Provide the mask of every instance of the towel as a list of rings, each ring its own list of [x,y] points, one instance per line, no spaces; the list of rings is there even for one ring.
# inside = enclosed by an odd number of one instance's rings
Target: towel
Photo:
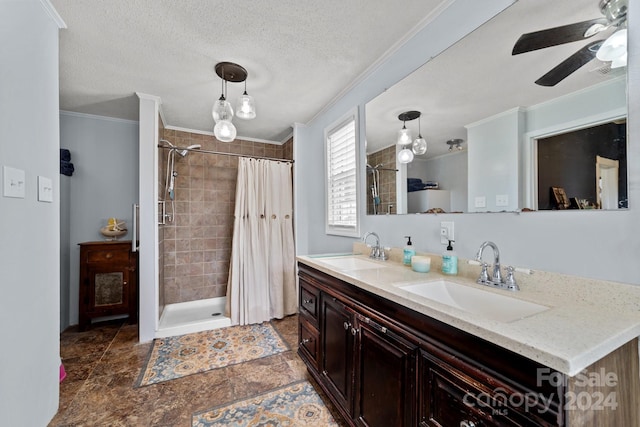
[[[67,149],[60,149],[60,160],[63,161],[69,162],[71,159],[71,155],[69,150]]]

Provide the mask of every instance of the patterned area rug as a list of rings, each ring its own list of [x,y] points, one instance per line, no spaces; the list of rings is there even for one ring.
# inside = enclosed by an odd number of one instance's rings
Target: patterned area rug
[[[220,426],[233,427],[265,426],[274,427],[292,427],[297,426],[320,427],[338,426],[327,408],[311,384],[306,381],[301,381],[273,391],[248,399],[194,414],[192,420],[192,427],[216,427]]]
[[[266,322],[261,324],[229,327],[161,339],[155,339],[148,360],[139,377],[136,386],[145,386],[186,376],[269,356],[290,350],[270,323]]]

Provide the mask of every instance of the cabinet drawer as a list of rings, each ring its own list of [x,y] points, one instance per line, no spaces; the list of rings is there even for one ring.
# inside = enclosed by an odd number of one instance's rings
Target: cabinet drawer
[[[299,305],[300,309],[300,313],[304,315],[314,326],[318,327],[319,295],[319,290],[311,285],[310,285],[302,281],[300,283]]]
[[[299,319],[299,347],[298,351],[302,358],[314,366],[317,370],[318,368],[319,333],[316,328],[311,325],[310,323],[303,319]]]
[[[94,250],[88,250],[86,253],[86,261],[89,263],[112,263],[116,262],[123,263],[128,263],[130,255],[128,250],[99,249]]]
[[[471,427],[504,426],[530,426],[551,425],[544,422],[538,423],[534,418],[520,412],[523,408],[517,409],[509,405],[514,403],[526,405],[524,397],[507,395],[504,390],[485,387],[480,383],[449,367],[445,368],[436,364],[427,363],[422,375],[422,382],[420,386],[421,404],[420,426],[467,426]]]

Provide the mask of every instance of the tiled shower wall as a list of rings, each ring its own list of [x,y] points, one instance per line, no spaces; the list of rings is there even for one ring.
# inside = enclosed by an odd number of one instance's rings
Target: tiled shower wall
[[[381,202],[378,206],[378,214],[397,213],[396,198],[396,178],[397,172],[386,170],[380,170],[379,173],[380,182],[378,188],[378,192]],[[374,166],[382,164],[381,168],[392,169],[396,169],[396,146],[392,146],[367,155],[367,164]],[[374,214],[374,207],[371,187],[373,186],[372,171],[367,167],[367,214]]]
[[[175,180],[175,219],[163,226],[164,238],[160,253],[164,260],[164,303],[168,304],[216,297],[225,296],[231,253],[238,157],[192,152],[183,158],[176,153],[174,167],[178,174]],[[185,147],[195,144],[201,144],[203,150],[286,159],[292,159],[292,139],[281,145],[237,140],[231,143],[221,143],[211,136],[165,129],[160,136],[177,146]],[[161,171],[159,193],[161,199],[165,198],[164,187],[168,149],[160,149]],[[169,197],[165,196],[167,212],[172,212]]]

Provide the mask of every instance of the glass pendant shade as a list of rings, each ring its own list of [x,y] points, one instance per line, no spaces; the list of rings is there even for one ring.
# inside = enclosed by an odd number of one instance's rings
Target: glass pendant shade
[[[217,139],[222,142],[232,142],[236,138],[237,132],[235,127],[230,120],[219,120],[216,124],[214,128],[214,134]]]
[[[241,119],[249,120],[256,117],[256,112],[254,100],[252,96],[248,95],[246,91],[244,93],[238,100],[236,111],[236,116]]]
[[[412,152],[416,155],[422,155],[426,153],[427,151],[427,143],[425,139],[420,135],[419,135],[417,139],[413,142],[412,147]]]
[[[406,164],[412,162],[414,158],[414,155],[412,151],[408,148],[403,148],[402,150],[398,152],[397,157],[398,162],[404,164]]]
[[[398,131],[397,140],[397,144],[400,145],[407,145],[412,143],[412,136],[411,131],[404,126],[403,127],[402,129]]]
[[[623,60],[626,66],[627,44],[627,29],[622,29],[609,36],[595,54],[597,58],[602,61],[613,61],[618,67]],[[612,62],[612,69],[614,65]]]
[[[217,123],[222,120],[231,121],[234,115],[232,106],[222,95],[214,104],[212,111],[212,115],[215,122]]]

